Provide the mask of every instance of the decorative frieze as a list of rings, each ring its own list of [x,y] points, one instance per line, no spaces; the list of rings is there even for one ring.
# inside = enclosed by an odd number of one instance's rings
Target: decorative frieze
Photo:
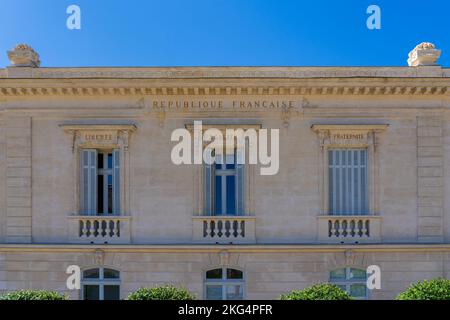
[[[0,96],[107,96],[111,95],[126,96],[130,95],[187,96],[225,96],[236,95],[240,96],[253,95],[263,95],[267,96],[280,95],[389,95],[445,95],[449,90],[449,85],[421,85],[401,86],[397,85],[389,86],[378,86],[374,85],[358,86],[327,86],[323,85],[311,86],[275,86],[254,87],[252,88],[239,86],[189,87],[182,87],[176,86],[170,87],[136,86],[111,87],[97,86],[88,87],[60,86],[28,86],[6,85],[4,84],[0,86]],[[260,104],[255,104],[254,109],[266,109],[271,106]],[[193,104],[186,107],[193,108]],[[248,104],[243,107],[250,108]],[[235,107],[240,108],[240,104]]]

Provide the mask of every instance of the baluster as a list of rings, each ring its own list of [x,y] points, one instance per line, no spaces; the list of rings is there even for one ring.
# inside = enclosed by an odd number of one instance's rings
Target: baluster
[[[86,234],[85,232],[86,238],[92,237],[92,227],[91,222],[92,224],[91,220],[87,220],[85,221],[86,227]]]
[[[110,222],[109,220],[108,236],[112,237],[111,238],[115,236],[115,226],[117,222],[113,220],[111,220]]]
[[[361,221],[361,225],[362,225],[361,227],[362,237],[367,237],[368,235],[368,233],[367,235],[368,231],[366,227],[366,222],[362,220]]]
[[[240,223],[240,234],[244,239],[245,237],[245,220],[242,220]]]
[[[363,237],[364,235],[364,233],[363,229],[364,229],[362,220],[358,220],[358,235],[359,237]]]
[[[224,223],[224,236],[227,238],[229,238],[233,236],[234,234],[234,230],[233,221],[229,220],[226,220],[222,223]]]
[[[342,232],[342,236],[344,237],[348,237],[349,233],[349,231],[348,233],[349,227],[348,220],[344,220],[341,222]]]
[[[80,220],[80,236],[81,238],[86,237],[87,237],[87,234],[86,221]]]
[[[333,221],[331,220],[329,220],[328,223],[329,237],[333,237],[335,235],[336,229],[334,227]]]
[[[116,221],[115,230],[115,235],[118,237],[120,237],[120,222],[121,224],[120,220],[118,220]]]
[[[209,224],[208,221],[203,221],[203,237],[205,238],[209,236],[209,232],[210,232],[209,228]]]
[[[339,236],[342,237],[343,235],[343,222],[338,220],[335,222],[338,224],[337,231],[338,235],[337,233],[338,238]]]
[[[236,238],[240,236],[242,232],[241,230],[241,226],[240,221],[236,220],[233,222],[235,227],[234,228],[235,234],[234,232],[234,237]]]
[[[350,221],[349,230],[350,237],[354,237],[356,236],[355,225],[356,223],[354,219],[353,219]]]
[[[217,235],[220,239],[224,234],[223,230],[224,230],[223,220],[218,220],[217,223]]]
[[[210,221],[210,231],[211,229],[210,234],[211,238],[215,238],[213,237],[217,236],[217,227],[215,221]]]

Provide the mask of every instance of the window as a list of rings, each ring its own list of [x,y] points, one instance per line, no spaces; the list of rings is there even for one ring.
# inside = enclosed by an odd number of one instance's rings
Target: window
[[[243,272],[239,270],[235,269],[225,268],[218,268],[206,272],[205,283],[205,296],[207,300],[242,300],[244,295],[244,285]]]
[[[81,295],[83,300],[120,300],[120,272],[116,270],[107,268],[93,268],[93,269],[84,270],[82,280],[82,288]]]
[[[120,211],[120,152],[118,149],[108,150],[83,149],[81,158],[82,164],[81,177],[81,205],[83,214],[94,215],[117,215]]]
[[[367,149],[328,149],[328,162],[329,178],[328,182],[329,190],[329,210],[331,215],[359,215],[368,214],[368,181],[367,158]]]
[[[224,158],[222,154],[215,156],[215,162],[211,165],[205,164],[205,210],[207,215],[244,215],[244,164],[237,164],[236,157],[237,152],[225,154]]]
[[[367,277],[366,271],[361,269],[353,268],[345,267],[347,268],[338,269],[330,272],[330,282],[336,285],[345,291],[355,299],[367,299],[368,292],[366,283]]]

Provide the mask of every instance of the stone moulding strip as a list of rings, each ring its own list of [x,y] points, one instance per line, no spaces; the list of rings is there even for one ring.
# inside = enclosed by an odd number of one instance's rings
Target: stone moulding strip
[[[87,79],[81,84],[78,79],[61,79],[57,82],[47,79],[24,79],[20,81],[16,79],[0,79],[0,96],[106,96],[110,95],[119,96],[127,96],[131,95],[144,96],[242,96],[250,95],[257,96],[263,95],[267,96],[294,95],[382,95],[448,95],[450,91],[449,80],[445,78],[431,79],[416,78],[380,80],[376,79],[350,79],[346,78],[322,79],[277,79],[279,85],[272,81],[253,79],[216,79],[206,82],[202,79],[186,79],[184,82],[178,79],[165,79],[160,81],[153,79],[142,80],[138,79]],[[124,81],[129,83],[123,85]]]
[[[100,249],[105,252],[126,253],[216,253],[225,250],[231,253],[300,253],[304,252],[317,253],[344,252],[350,250],[356,252],[450,252],[450,244],[378,244],[342,245],[338,244],[328,245],[286,245],[282,244],[260,245],[206,245],[191,244],[181,245],[172,244],[164,245],[94,245],[90,244],[82,245],[23,244],[25,245],[11,244],[2,244],[0,247],[0,252],[26,252],[30,253],[43,252],[94,252]]]

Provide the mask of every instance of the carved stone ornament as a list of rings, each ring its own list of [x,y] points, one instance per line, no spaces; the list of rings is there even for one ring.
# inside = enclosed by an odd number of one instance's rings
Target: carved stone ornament
[[[427,42],[423,42],[418,45],[409,53],[407,62],[409,66],[432,66],[437,65],[437,61],[441,54],[441,50],[436,49],[434,44]]]
[[[312,130],[317,133],[320,140],[320,144],[321,148],[328,147],[365,147],[372,144],[376,146],[376,133],[384,131],[389,126],[384,124],[364,125],[351,125],[339,124],[341,125],[314,124],[312,126]]]
[[[7,54],[12,66],[17,67],[31,67],[36,68],[40,66],[39,56],[29,45],[23,44],[18,44],[12,51],[8,51]]]
[[[72,152],[81,147],[86,148],[102,148],[123,147],[124,152],[128,150],[130,135],[133,132],[138,128],[133,124],[99,124],[95,125],[71,124],[62,124],[61,126],[66,133],[72,134]]]
[[[223,250],[219,252],[219,262],[221,266],[224,266],[229,265],[230,257],[229,251]]]
[[[94,253],[93,261],[94,265],[103,265],[104,261],[105,252],[104,251],[100,249],[96,249]]]

